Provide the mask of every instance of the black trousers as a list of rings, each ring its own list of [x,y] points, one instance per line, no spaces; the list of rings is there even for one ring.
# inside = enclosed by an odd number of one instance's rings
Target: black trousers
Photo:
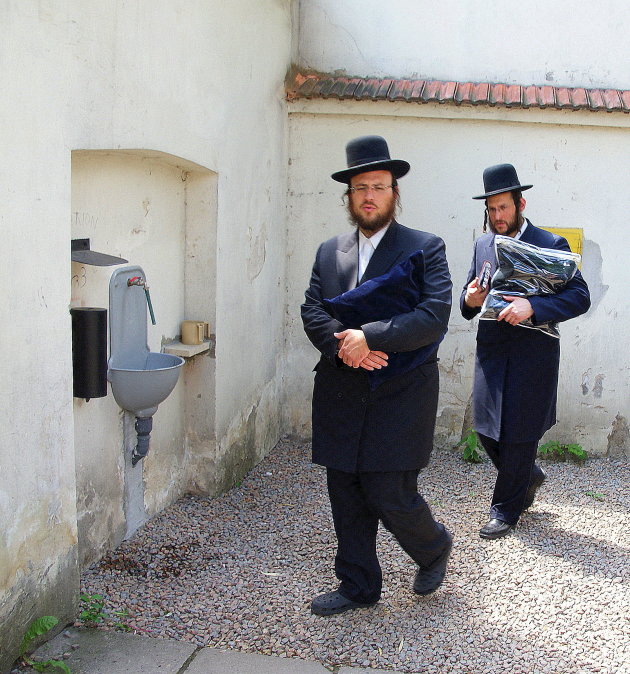
[[[348,473],[327,468],[327,482],[338,546],[335,561],[335,571],[340,583],[339,592],[348,599],[363,603],[377,602],[381,595],[382,575],[376,552],[376,542],[379,520],[392,533],[406,553],[420,566],[429,566],[438,557],[448,544],[449,535],[443,525],[435,521],[427,504],[417,490],[417,478],[420,471]]]
[[[478,433],[479,440],[498,471],[490,511],[490,517],[498,519],[512,525],[516,524],[522,511],[528,488],[531,482],[542,474],[542,470],[535,464],[538,442],[534,441],[522,443],[509,443],[498,441]]]

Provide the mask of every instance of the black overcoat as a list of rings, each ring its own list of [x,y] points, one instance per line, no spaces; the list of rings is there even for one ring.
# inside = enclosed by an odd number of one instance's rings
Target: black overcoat
[[[536,330],[510,325],[504,321],[480,320],[478,324],[473,393],[474,430],[497,441],[510,442],[523,442],[538,441],[547,430],[556,423],[556,403],[560,349],[560,340]],[[558,294],[528,297],[534,311],[532,318],[534,324],[550,321],[564,321],[586,312],[590,306],[590,297],[587,285],[579,272]],[[488,233],[476,240],[471,267],[460,298],[460,308],[464,318],[472,319],[481,309],[467,307],[464,302],[467,286],[480,272],[484,261],[490,261],[493,275],[497,267],[493,233]],[[529,223],[520,240],[540,247],[570,251],[566,239],[536,227]]]
[[[437,349],[424,363],[410,372],[391,377],[374,390],[370,390],[367,371],[346,367],[336,355],[337,340],[332,333],[344,331],[344,326],[328,314],[321,301],[332,298],[356,286],[358,263],[358,232],[354,231],[325,241],[318,249],[309,286],[301,310],[305,333],[322,355],[316,367],[313,397],[313,462],[342,471],[396,471],[420,469],[427,464],[432,450],[438,391]],[[446,332],[450,313],[452,285],[446,260],[444,243],[438,236],[408,228],[393,221],[373,255],[360,282],[382,275],[417,250],[423,250],[425,258],[424,278],[420,301],[413,311],[361,326],[370,349],[392,353],[415,350],[439,341]]]

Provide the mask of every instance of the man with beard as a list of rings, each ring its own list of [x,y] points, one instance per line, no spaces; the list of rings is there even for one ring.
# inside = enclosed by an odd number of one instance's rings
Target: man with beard
[[[518,326],[528,318],[534,325],[567,320],[586,312],[590,305],[588,286],[578,271],[574,278],[554,294],[527,297],[502,296],[509,303],[499,314],[497,320],[480,320],[478,325],[473,396],[474,427],[483,446],[498,471],[488,521],[478,534],[485,539],[495,539],[506,535],[514,528],[522,512],[531,506],[546,476],[535,460],[539,439],[555,422],[560,340],[539,330]],[[483,174],[485,193],[472,198],[485,200],[484,232],[488,221],[491,231],[475,240],[472,264],[460,298],[460,308],[464,318],[471,319],[478,314],[490,288],[483,278],[491,278],[497,268],[494,240],[496,234],[508,236],[542,248],[571,251],[565,239],[535,226],[522,216],[526,203],[521,193],[533,186],[520,184],[515,168],[510,163],[488,167]],[[489,275],[481,271],[489,265]]]
[[[315,369],[312,415],[313,425],[313,461],[327,468],[327,483],[338,544],[334,568],[340,583],[338,589],[313,598],[311,609],[316,615],[329,615],[375,604],[381,596],[382,575],[376,552],[376,537],[380,520],[418,566],[413,587],[416,593],[424,596],[438,589],[444,577],[453,539],[442,524],[435,521],[427,504],[417,490],[418,471],[427,465],[432,448],[438,395],[437,348],[447,329],[451,302],[451,284],[443,241],[435,235],[403,227],[394,218],[399,198],[398,179],[410,171],[407,161],[390,159],[386,141],[381,136],[365,136],[350,141],[346,147],[347,169],[332,174],[334,180],[347,184],[348,214],[355,231],[329,239],[319,247],[301,313],[306,334],[322,355]],[[392,315],[392,306],[383,306],[383,320],[373,320],[357,326],[334,319],[327,302],[373,279],[381,279],[414,254],[424,262],[413,272],[421,277],[412,305]],[[387,368],[398,357],[407,365]],[[377,383],[370,377],[383,374]],[[399,283],[412,283],[403,276]]]

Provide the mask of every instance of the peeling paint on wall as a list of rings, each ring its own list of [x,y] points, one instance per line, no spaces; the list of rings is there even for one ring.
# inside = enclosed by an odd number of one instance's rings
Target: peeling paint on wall
[[[29,563],[28,574],[21,574],[13,580],[11,590],[18,601],[4,603],[0,608],[0,623],[3,627],[0,631],[0,672],[8,672],[18,655],[19,645],[34,616],[49,615],[56,616],[59,620],[58,626],[47,636],[52,636],[73,620],[76,615],[78,601],[79,573],[76,557],[76,547],[73,543],[67,550],[61,551],[53,558],[47,559],[42,565],[39,560],[34,560]],[[48,553],[51,548],[44,541],[41,548]],[[30,553],[36,549],[31,546]]]
[[[595,382],[593,388],[593,393],[596,398],[601,398],[603,391],[603,380],[605,379],[605,375],[600,373],[595,378]]]
[[[612,424],[612,428],[608,438],[607,456],[617,458],[630,458],[630,430],[627,419],[624,416],[617,414]]]
[[[230,442],[226,445],[229,449],[224,455],[221,462],[216,464],[216,485],[215,489],[217,493],[226,491],[238,483],[244,476],[257,462],[255,436],[257,410],[258,406],[254,405],[249,411],[247,418],[243,418],[241,423],[237,428],[231,429]]]
[[[266,242],[267,236],[265,222],[260,226],[260,232],[256,235],[251,227],[248,228],[249,252],[247,261],[248,280],[252,281],[260,275],[266,259]]]

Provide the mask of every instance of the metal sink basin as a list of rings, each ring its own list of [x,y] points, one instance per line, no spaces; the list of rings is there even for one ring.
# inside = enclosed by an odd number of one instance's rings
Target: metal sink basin
[[[147,342],[147,308],[155,322],[146,277],[141,267],[132,265],[115,270],[109,283],[110,323],[110,357],[108,361],[108,377],[115,400],[120,407],[136,416],[135,426],[138,442],[132,454],[132,465],[136,465],[148,452],[150,435],[152,428],[152,418],[158,407],[170,394],[176,385],[184,359],[178,356],[150,351]]]
[[[163,353],[149,352],[146,356],[143,368],[108,367],[108,376],[114,397],[119,406],[140,418],[153,416],[159,404],[169,396],[178,381],[179,369],[184,363],[184,359],[178,356]]]

